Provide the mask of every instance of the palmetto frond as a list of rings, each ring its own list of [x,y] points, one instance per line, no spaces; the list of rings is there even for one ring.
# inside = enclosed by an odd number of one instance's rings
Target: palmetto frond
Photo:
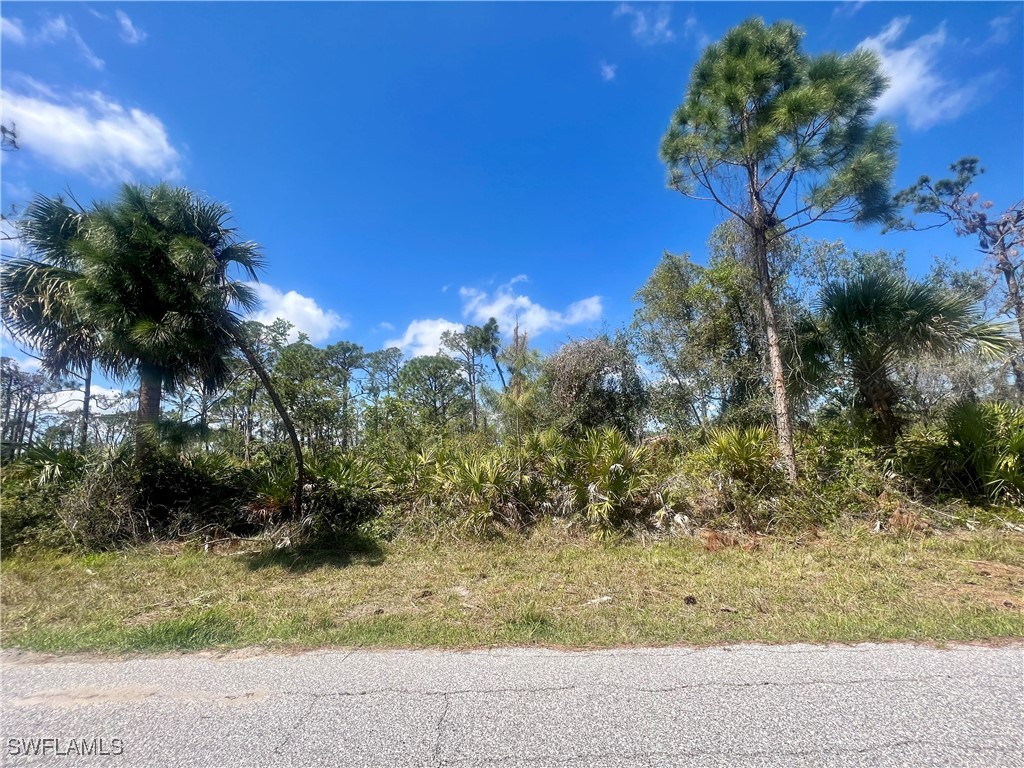
[[[85,367],[97,354],[107,372],[123,375],[143,364],[163,370],[166,385],[193,376],[216,383],[227,369],[223,359],[232,345],[231,333],[241,322],[234,310],[250,311],[259,304],[251,287],[227,274],[235,266],[251,281],[263,263],[258,244],[237,240],[235,230],[229,226],[230,211],[221,203],[205,200],[186,189],[163,184],[151,187],[126,183],[112,202],[94,205],[90,211],[75,210],[58,198],[38,197],[32,201],[19,228],[33,256],[8,262],[3,269],[4,322],[14,335],[42,352],[53,371]]]
[[[891,445],[900,430],[901,419],[895,411],[901,395],[891,375],[896,362],[924,354],[944,355],[975,351],[984,355],[996,355],[1011,350],[1012,343],[1000,324],[986,321],[975,307],[974,296],[955,295],[937,284],[915,281],[885,273],[870,273],[844,282],[827,284],[817,301],[822,330],[833,346],[836,363],[848,371],[857,389],[861,404],[872,410],[881,442]]]
[[[954,294],[932,283],[916,282],[885,274],[870,274],[838,283],[830,283],[823,289],[818,301],[818,308],[826,323],[828,332],[848,361],[856,367],[869,368],[889,365],[900,357],[925,353],[938,354],[958,353],[974,349],[986,354],[997,354],[1008,349],[1009,341],[1001,324],[985,321],[974,307],[974,297]]]
[[[72,270],[27,258],[18,258],[5,263],[0,278],[0,299],[3,305],[3,323],[13,337],[39,352],[46,371],[55,376],[71,371],[82,372],[89,366],[95,354],[96,332],[84,316],[76,302],[73,286],[80,274]]]
[[[51,265],[72,269],[77,263],[77,255],[74,249],[74,244],[80,234],[85,218],[85,213],[67,205],[61,197],[49,198],[40,195],[33,198],[26,208],[23,216],[17,223],[18,232],[27,248],[41,260]]]

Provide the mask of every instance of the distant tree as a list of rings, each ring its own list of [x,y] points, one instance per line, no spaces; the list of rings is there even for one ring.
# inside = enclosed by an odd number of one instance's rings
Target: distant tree
[[[685,100],[675,114],[661,145],[661,156],[670,169],[670,185],[689,197],[714,201],[743,223],[747,232],[766,333],[777,434],[788,480],[795,481],[797,473],[786,375],[769,256],[773,241],[817,221],[883,222],[891,213],[890,179],[895,165],[895,133],[888,123],[869,124],[876,100],[887,85],[876,56],[862,49],[846,56],[830,53],[812,57],[801,50],[802,31],[787,21],[768,25],[755,17],[730,30],[722,40],[707,47],[694,67]]]
[[[471,325],[466,327],[461,331],[443,331],[441,338],[441,347],[454,354],[465,376],[470,397],[472,430],[478,429],[478,390],[483,371],[483,358],[487,354],[483,329]]]
[[[638,438],[643,431],[647,402],[647,395],[635,358],[629,350],[626,338],[620,336],[614,340],[604,337],[574,341],[565,345],[543,363],[549,383],[551,400],[556,420],[565,432],[576,433],[591,428],[613,426],[631,438]]]
[[[459,364],[446,355],[419,356],[408,361],[399,372],[396,385],[398,398],[414,405],[424,422],[439,430],[443,431],[464,418],[470,408],[470,395],[468,383]]]
[[[1005,309],[1015,318],[1021,342],[1010,362],[1018,392],[1024,395],[1024,294],[1021,289],[1020,276],[1024,263],[1020,252],[1024,244],[1024,200],[1016,202],[1000,214],[993,215],[988,212],[994,207],[992,201],[982,201],[979,193],[969,191],[974,180],[985,172],[977,157],[965,157],[949,166],[955,177],[933,181],[929,176],[921,176],[915,184],[899,192],[894,199],[899,208],[911,207],[914,214],[930,216],[935,222],[923,225],[901,217],[894,221],[891,228],[920,230],[952,225],[957,236],[976,236],[979,251],[988,257],[996,275],[1003,277],[1006,293]]]
[[[517,322],[512,331],[512,337],[509,343],[497,350],[494,361],[496,369],[501,372],[501,365],[505,366],[508,376],[501,375],[502,391],[488,390],[486,395],[491,406],[497,414],[504,432],[515,437],[517,446],[521,444],[525,432],[539,427],[544,421],[544,399],[541,385],[542,357],[538,351],[530,347],[528,335],[520,330]]]
[[[283,402],[294,420],[297,433],[305,446],[321,449],[326,449],[334,443],[335,432],[340,425],[341,401],[338,395],[338,382],[329,367],[326,351],[310,344],[304,334],[300,334],[299,340],[284,347],[281,351],[272,372],[272,376]]]
[[[8,460],[22,453],[34,445],[41,415],[45,408],[44,399],[63,388],[61,383],[44,374],[23,371],[13,358],[1,357],[0,362],[0,458]]]
[[[501,350],[501,341],[499,325],[495,317],[491,317],[484,326],[475,332],[477,344],[491,360],[502,384],[503,390],[508,386],[499,361],[499,357]]]
[[[651,390],[652,404],[658,419],[673,429],[695,424],[705,427],[712,421],[752,407],[759,411],[766,391],[762,371],[763,344],[759,317],[747,298],[753,277],[747,264],[717,255],[706,268],[693,262],[685,255],[666,254],[635,297],[639,303],[632,326],[633,338],[638,351],[662,377]]]
[[[354,444],[356,437],[356,420],[353,396],[353,389],[356,373],[365,367],[367,355],[362,346],[352,342],[340,341],[325,348],[324,353],[328,371],[340,402],[339,422],[342,449],[347,449]]]

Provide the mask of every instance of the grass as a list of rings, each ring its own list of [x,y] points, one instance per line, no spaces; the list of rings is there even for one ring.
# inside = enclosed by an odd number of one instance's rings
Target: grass
[[[875,534],[863,527],[846,527],[799,539],[761,538],[721,547],[698,538],[602,543],[543,529],[529,536],[493,541],[351,541],[344,548],[296,554],[277,551],[217,553],[155,548],[105,554],[18,554],[2,562],[3,645],[42,651],[150,651],[251,646],[294,648],[331,646],[454,647],[501,645],[581,647],[742,642],[961,641],[1024,636],[1024,535],[990,530],[926,536]]]

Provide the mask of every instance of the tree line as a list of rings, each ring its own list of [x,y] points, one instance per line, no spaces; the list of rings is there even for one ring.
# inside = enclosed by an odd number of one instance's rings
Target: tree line
[[[951,179],[921,178],[905,191],[891,190],[898,143],[893,125],[872,119],[875,102],[887,85],[876,56],[869,52],[807,54],[796,25],[750,18],[704,49],[660,147],[672,189],[724,211],[727,219],[711,233],[706,265],[667,251],[637,295],[634,321],[614,334],[574,340],[544,357],[518,327],[500,328],[496,320],[443,334],[436,354],[405,359],[400,349],[367,350],[348,340],[317,348],[282,320],[265,326],[246,318],[257,304],[251,285],[265,262],[261,247],[241,237],[226,207],[183,188],[126,184],[115,199],[84,208],[71,198],[36,196],[16,223],[23,252],[3,264],[3,321],[8,332],[38,355],[43,375],[29,376],[4,359],[3,451],[9,461],[38,444],[84,450],[103,439],[119,444],[128,428],[136,468],[164,449],[221,452],[245,466],[281,460],[282,445],[291,451],[291,510],[302,513],[304,488],[316,485],[306,457],[340,454],[411,455],[454,440],[482,454],[498,445],[522,447],[545,429],[584,442],[596,430],[611,429],[633,445],[660,433],[710,440],[719,428],[770,429],[775,435],[777,465],[790,487],[800,483],[802,437],[826,425],[847,424],[832,441],[869,445],[879,461],[891,456],[908,428],[933,423],[954,400],[1020,404],[1024,396],[1024,308],[1019,279],[1024,214],[1018,201],[999,214],[971,188],[983,170],[975,157],[953,163]],[[839,242],[814,241],[808,228],[823,221],[908,230],[949,225],[985,255],[984,265],[968,269],[940,260],[924,278],[909,275],[903,254],[850,252]],[[122,429],[95,430],[90,387],[96,370],[115,380],[139,382],[134,417],[103,414],[108,425],[121,417]],[[83,408],[36,432],[41,404],[74,377],[83,384]],[[999,316],[1014,318],[1019,334],[1011,333]]]

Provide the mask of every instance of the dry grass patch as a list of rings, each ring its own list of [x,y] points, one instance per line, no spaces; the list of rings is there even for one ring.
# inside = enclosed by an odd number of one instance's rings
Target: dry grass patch
[[[886,640],[958,641],[1024,636],[1024,535],[991,531],[944,535],[876,534],[855,526],[792,540],[770,537],[710,542],[697,538],[603,543],[572,537],[550,528],[502,540],[399,541],[385,544],[359,539],[333,550],[301,553],[267,552],[219,554],[182,550],[172,553],[155,549],[90,555],[18,555],[2,565],[3,643],[36,650],[146,650],[248,646],[317,647],[321,646],[444,647],[539,644],[572,647],[740,642],[812,642]]]

